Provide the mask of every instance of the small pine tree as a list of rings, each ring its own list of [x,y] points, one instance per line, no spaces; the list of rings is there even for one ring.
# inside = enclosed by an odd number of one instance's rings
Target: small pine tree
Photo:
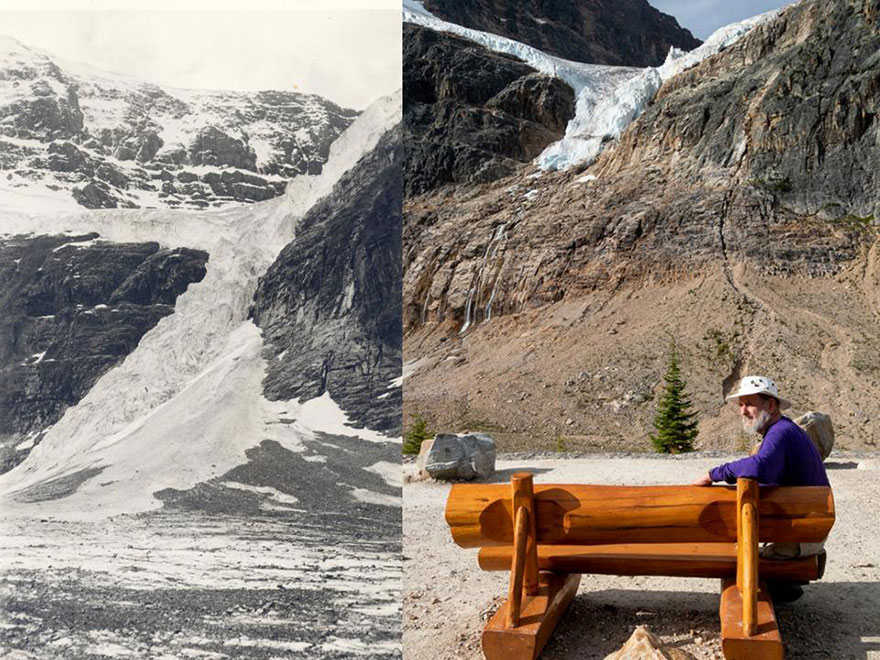
[[[423,441],[431,437],[432,435],[428,428],[428,422],[421,414],[415,414],[408,431],[405,433],[402,448],[402,454],[418,454]]]
[[[694,450],[693,443],[698,434],[696,417],[697,413],[691,410],[692,405],[685,391],[687,385],[681,375],[677,350],[673,341],[670,348],[670,352],[666,373],[664,377],[665,385],[664,392],[659,402],[653,424],[657,433],[649,437],[656,451],[662,453],[682,453]]]

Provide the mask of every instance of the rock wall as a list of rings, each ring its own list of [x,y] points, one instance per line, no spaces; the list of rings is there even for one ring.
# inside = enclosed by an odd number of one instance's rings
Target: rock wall
[[[537,0],[481,0],[474,2],[458,2],[454,0],[426,0],[425,5],[431,12],[449,22],[511,38],[562,58],[582,62],[628,66],[656,66],[662,64],[671,46],[689,51],[701,44],[688,30],[681,28],[673,17],[662,13],[652,7],[644,0],[600,0],[544,2]]]
[[[268,371],[264,386],[269,399],[313,398],[327,392],[357,423],[394,434],[400,432],[401,388],[391,384],[401,373],[401,305],[400,236],[402,196],[401,183],[401,151],[399,127],[386,133],[375,148],[339,180],[332,193],[314,206],[303,219],[294,241],[287,245],[260,281],[252,310],[254,321],[262,329],[267,347]]]
[[[408,195],[417,195],[447,183],[487,182],[509,175],[541,152],[546,146],[562,137],[567,123],[574,113],[574,93],[567,84],[539,73],[515,58],[495,53],[464,39],[413,25],[404,24],[404,64],[405,190]]]
[[[134,244],[101,242],[97,234],[77,236],[16,237],[0,240],[0,422],[0,472],[19,464],[38,440],[41,432],[60,418],[67,407],[77,403],[101,375],[121,361],[136,347],[141,337],[165,316],[173,312],[176,299],[192,283],[200,281],[206,273],[207,253],[186,248],[162,249],[155,243]]]
[[[536,179],[523,172],[476,190],[447,190],[408,203],[405,231],[405,322],[408,328],[426,321],[455,320],[460,326],[491,314],[510,313],[630,281],[678,277],[720,262],[728,271],[738,262],[748,262],[767,274],[834,275],[873,243],[880,207],[880,141],[876,116],[880,63],[874,55],[880,46],[871,2],[832,3],[802,2],[725,51],[663,85],[654,103],[587,172],[547,173]]]

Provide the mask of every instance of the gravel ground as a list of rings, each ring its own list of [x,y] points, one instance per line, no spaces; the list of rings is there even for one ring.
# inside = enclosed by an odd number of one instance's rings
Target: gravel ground
[[[4,518],[0,523],[0,655],[3,660],[123,658],[176,660],[184,658],[259,660],[302,657],[332,660],[355,657],[400,659],[400,545],[376,538],[374,521],[330,520],[323,516],[245,517],[161,512],[87,522]]]
[[[833,455],[826,463],[835,496],[837,519],[826,545],[828,563],[824,579],[806,587],[804,596],[797,602],[776,607],[787,658],[830,659],[880,659],[880,484],[880,458],[875,453]],[[442,516],[450,485],[431,481],[412,481],[416,467],[409,461],[404,467],[404,561],[403,643],[405,660],[464,660],[481,658],[480,635],[487,618],[499,607],[507,591],[508,573],[480,571],[475,552],[454,546]],[[583,576],[578,594],[541,656],[542,660],[565,660],[602,658],[621,647],[637,625],[644,624],[666,643],[682,649],[701,659],[720,658],[719,580],[655,577]],[[689,483],[722,460],[717,456],[601,456],[561,458],[543,453],[500,456],[494,481],[508,481],[512,473],[525,469],[534,472],[537,483],[587,483],[639,485]]]

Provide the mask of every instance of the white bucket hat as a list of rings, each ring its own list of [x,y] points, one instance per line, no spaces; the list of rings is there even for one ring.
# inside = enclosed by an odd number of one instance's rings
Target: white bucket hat
[[[737,391],[727,396],[725,400],[735,400],[742,396],[758,394],[765,394],[773,397],[778,401],[780,410],[785,409],[791,406],[790,402],[779,395],[775,382],[768,378],[761,376],[747,376],[741,379]]]

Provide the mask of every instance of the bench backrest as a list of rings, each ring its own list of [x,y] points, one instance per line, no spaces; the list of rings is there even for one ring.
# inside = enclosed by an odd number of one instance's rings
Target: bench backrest
[[[618,543],[676,543],[733,542],[737,540],[737,496],[736,487],[660,486],[534,485],[534,520],[538,544],[583,545]],[[782,542],[819,542],[826,538],[834,522],[834,505],[831,489],[827,487],[766,487],[760,489],[758,508],[758,540]],[[462,547],[480,547],[512,544],[514,523],[511,486],[506,484],[455,484],[451,489],[446,508],[446,519],[455,542]]]

